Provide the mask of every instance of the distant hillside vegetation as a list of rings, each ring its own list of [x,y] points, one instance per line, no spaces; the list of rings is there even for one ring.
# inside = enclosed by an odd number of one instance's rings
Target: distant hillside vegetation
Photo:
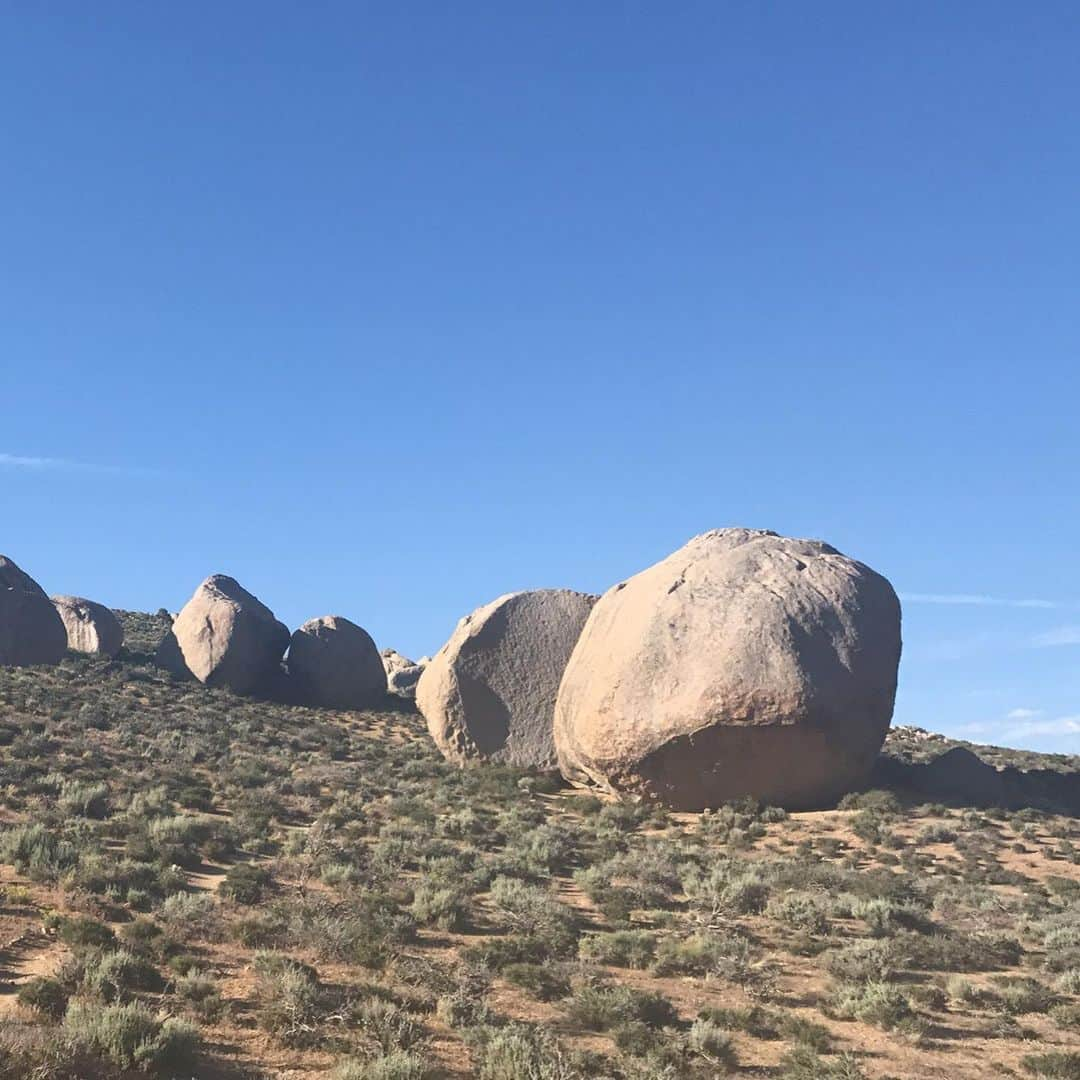
[[[171,627],[172,619],[167,610],[161,609],[154,614],[116,609],[114,611],[123,626],[125,638],[125,647],[129,655],[138,656],[152,656]]]

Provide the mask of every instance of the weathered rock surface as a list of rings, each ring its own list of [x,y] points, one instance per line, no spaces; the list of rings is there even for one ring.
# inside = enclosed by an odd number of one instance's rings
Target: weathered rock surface
[[[60,617],[48,596],[40,586],[11,560],[0,555],[0,665],[20,666],[57,663],[64,656],[67,646],[67,635]]]
[[[659,563],[609,590],[595,606],[564,673],[555,713],[554,733],[560,768],[571,783],[660,800],[677,809],[698,810],[746,796],[795,809],[826,805],[867,779],[892,716],[901,645],[899,604],[891,585],[877,573],[819,541],[792,539],[759,530],[726,529],[704,533]]]
[[[430,658],[425,658],[421,661],[414,661],[393,649],[385,649],[380,653],[386,674],[388,691],[400,697],[414,700],[416,691],[416,685]]]
[[[202,583],[178,615],[156,654],[157,663],[180,676],[190,674],[207,686],[226,687],[243,695],[275,688],[280,679],[281,659],[289,643],[289,630],[273,616],[272,611],[230,577],[214,574]]]
[[[554,705],[560,677],[596,597],[567,590],[538,590],[505,595],[473,612],[460,622],[449,640],[427,665],[417,684],[416,701],[440,750],[448,759],[461,763],[480,760],[551,770],[556,765],[552,731]]]
[[[119,619],[108,607],[80,597],[59,595],[53,597],[52,601],[64,625],[67,636],[67,647],[75,652],[112,658],[118,654],[124,643],[124,631]]]
[[[332,615],[312,619],[306,622],[292,635],[288,661],[289,675],[301,700],[313,705],[342,709],[358,709],[377,704],[387,692],[387,680],[382,660],[373,640],[366,631],[348,619]]]

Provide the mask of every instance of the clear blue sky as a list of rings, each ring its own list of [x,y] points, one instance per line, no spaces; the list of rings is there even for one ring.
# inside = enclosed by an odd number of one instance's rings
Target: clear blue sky
[[[505,4],[233,3],[8,4],[0,15],[0,239],[0,515],[0,546],[53,592],[74,592],[127,608],[179,607],[208,572],[231,572],[290,623],[334,611],[366,625],[380,642],[416,654],[436,649],[461,615],[503,591],[550,585],[600,591],[709,528],[735,523],[824,538],[888,575],[907,602],[898,722],[1040,748],[1080,751],[1079,398],[1080,296],[1080,13],[1074,3],[819,3],[549,4],[526,16]]]

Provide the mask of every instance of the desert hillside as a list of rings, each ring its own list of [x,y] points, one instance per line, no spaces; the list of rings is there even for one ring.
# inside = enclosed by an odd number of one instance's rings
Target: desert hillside
[[[359,713],[266,703],[170,678],[147,662],[169,619],[125,613],[126,647],[116,661],[68,658],[54,668],[0,669],[0,1077],[273,1077],[653,1080],[734,1075],[783,1079],[1080,1077],[1080,822],[1045,810],[933,803],[906,788],[848,795],[837,809],[793,814],[749,803],[695,815],[603,800],[524,771],[489,765],[461,770],[443,760],[407,701]],[[890,736],[885,755],[902,765],[929,760],[954,744],[907,728]],[[990,763],[1075,773],[1073,761],[973,748]]]

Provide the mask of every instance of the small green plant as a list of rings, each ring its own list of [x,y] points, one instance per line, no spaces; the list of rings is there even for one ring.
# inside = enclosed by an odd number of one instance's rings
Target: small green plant
[[[885,1030],[893,1030],[914,1016],[909,1000],[900,987],[890,983],[873,981],[865,983],[841,986],[835,991],[831,1000],[831,1008],[836,1016],[843,1019],[856,1019],[873,1024]]]
[[[74,1041],[101,1055],[118,1068],[125,1069],[148,1067],[170,1075],[194,1069],[199,1045],[198,1030],[184,1021],[158,1017],[138,1003],[105,1005],[76,1000],[69,1004],[63,1023],[64,1032]]]
[[[605,932],[588,935],[580,940],[578,952],[581,959],[618,967],[644,969],[651,963],[656,951],[656,938],[652,932],[639,930],[621,930],[612,932]]]
[[[738,1065],[738,1056],[730,1033],[709,1019],[698,1018],[693,1023],[687,1035],[687,1042],[690,1049],[703,1058],[714,1068],[722,1068],[729,1071]]]
[[[249,863],[238,863],[229,868],[219,890],[222,895],[244,905],[254,905],[263,901],[271,882],[271,874],[265,867]]]
[[[677,1018],[674,1008],[669,1000],[658,993],[638,990],[623,985],[590,985],[586,984],[575,989],[566,1006],[567,1013],[571,1020],[589,1030],[604,1031],[635,1020],[652,1027],[661,1027],[674,1023]]]
[[[1030,1054],[1023,1057],[1021,1063],[1025,1071],[1040,1080],[1080,1080],[1080,1052],[1049,1052],[1038,1054]]]
[[[503,976],[508,982],[525,990],[532,996],[541,1001],[552,1001],[566,996],[570,990],[569,982],[564,975],[552,969],[550,965],[526,963],[517,963],[505,966],[502,971]]]
[[[477,1080],[582,1080],[582,1075],[574,1066],[570,1057],[553,1036],[536,1028],[519,1023],[497,1028],[481,1027],[474,1031],[470,1040]]]
[[[97,995],[107,1002],[126,1001],[134,991],[152,991],[161,987],[161,979],[156,969],[144,959],[126,950],[115,950],[94,955],[86,961],[82,981],[83,988]]]
[[[45,976],[32,978],[19,989],[17,997],[20,1004],[33,1009],[55,1020],[59,1020],[63,1016],[68,1004],[68,993],[62,983],[55,978]]]
[[[347,1059],[337,1064],[330,1072],[330,1080],[423,1080],[428,1074],[427,1064],[422,1056],[410,1051],[392,1050],[388,1052],[379,1052],[365,1059]]]

